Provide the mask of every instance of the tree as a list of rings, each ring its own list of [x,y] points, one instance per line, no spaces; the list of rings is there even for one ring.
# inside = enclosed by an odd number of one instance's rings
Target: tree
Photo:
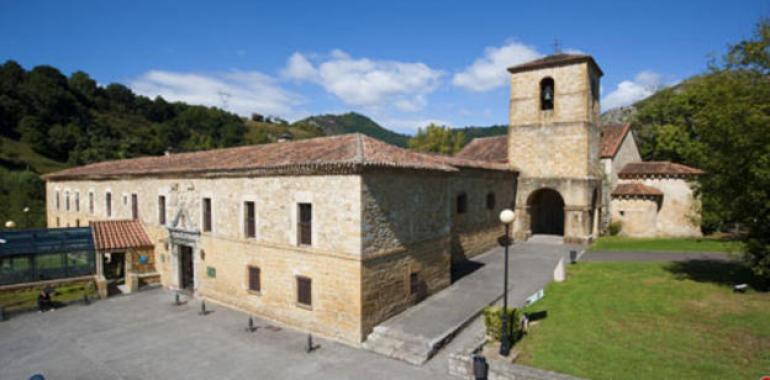
[[[749,69],[766,75],[770,73],[770,18],[765,18],[758,23],[755,29],[754,39],[742,41],[729,47],[729,50],[725,58],[726,66],[729,69]]]
[[[408,141],[408,147],[411,149],[424,152],[430,152],[444,154],[453,154],[459,151],[464,146],[465,138],[463,131],[455,131],[445,126],[439,126],[432,123],[424,128],[420,128],[415,136]]]

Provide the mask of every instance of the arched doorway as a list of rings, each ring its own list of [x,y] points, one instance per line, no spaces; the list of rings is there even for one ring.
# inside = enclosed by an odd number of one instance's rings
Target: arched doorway
[[[531,194],[528,200],[529,211],[530,215],[530,225],[532,234],[539,234],[564,235],[564,202],[560,194],[556,190],[545,188],[536,191]]]

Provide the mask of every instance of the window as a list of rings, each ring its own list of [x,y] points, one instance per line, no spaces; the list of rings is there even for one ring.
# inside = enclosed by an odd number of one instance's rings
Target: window
[[[55,198],[55,205],[57,210],[61,209],[60,208],[60,195],[59,191],[56,191]]]
[[[301,245],[311,245],[312,241],[312,205],[309,203],[299,203],[298,206],[298,243]]]
[[[255,202],[249,201],[244,202],[244,234],[246,237],[253,238],[256,236],[255,211]]]
[[[491,192],[487,194],[486,199],[486,207],[488,210],[492,210],[495,208],[496,202],[496,198],[494,193],[492,192]]]
[[[410,273],[410,295],[412,295],[416,294],[419,290],[419,277],[418,272],[414,272]]]
[[[76,192],[75,195],[75,210],[76,212],[80,212],[79,194],[79,192]]]
[[[158,197],[158,218],[159,224],[164,225],[166,224],[166,197],[162,195]]]
[[[65,210],[68,211],[70,210],[70,198],[69,191],[68,191],[66,192],[65,193]]]
[[[60,227],[60,218],[58,217],[56,217],[56,227]]]
[[[305,306],[312,306],[312,281],[310,278],[302,276],[297,276],[297,304]]]
[[[204,232],[210,232],[212,229],[212,217],[211,213],[212,211],[211,202],[211,198],[203,198],[202,205],[202,213],[203,219],[202,224],[202,228]]]
[[[132,219],[137,220],[138,220],[139,217],[138,212],[139,214],[138,207],[138,198],[137,194],[133,193],[135,194],[131,194],[131,201]]]
[[[76,219],[75,227],[80,227],[80,220],[78,219]]]
[[[128,200],[127,195],[124,194],[123,197],[123,204],[124,206],[128,204]]]
[[[261,292],[261,272],[259,267],[253,266],[248,266],[248,287],[249,291],[254,292]]]
[[[549,77],[545,77],[540,83],[540,102],[541,110],[552,110],[554,107],[555,85],[554,80]]]
[[[93,192],[89,192],[89,213],[93,214],[94,212],[94,196]]]
[[[599,99],[600,92],[599,79],[595,77],[591,78],[591,89],[592,97],[594,101],[598,101]]]
[[[466,193],[462,193],[457,196],[456,205],[456,210],[457,214],[463,214],[467,212],[467,195]]]
[[[105,204],[106,216],[111,218],[112,214],[112,197],[110,192],[105,193]]]

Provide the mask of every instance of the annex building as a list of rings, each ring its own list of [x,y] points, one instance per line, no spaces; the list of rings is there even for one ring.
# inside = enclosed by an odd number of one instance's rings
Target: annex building
[[[505,136],[474,140],[455,157],[424,154],[403,149],[360,134],[354,134],[225,149],[103,162],[46,174],[48,227],[97,225],[103,243],[97,253],[97,267],[116,258],[127,263],[123,268],[132,285],[157,282],[168,288],[190,290],[195,295],[295,327],[357,345],[380,323],[450,284],[456,265],[496,245],[502,230],[497,215],[505,208],[516,209],[515,235],[520,241],[534,234],[558,234],[569,242],[588,242],[606,228],[609,219],[622,221],[624,234],[643,236],[699,234],[690,212],[698,206],[688,182],[701,171],[673,163],[642,163],[629,126],[599,126],[599,79],[603,73],[590,56],[559,54],[510,68],[512,79],[509,133]],[[125,255],[120,246],[131,246],[136,253]],[[97,283],[106,281],[97,270]]]

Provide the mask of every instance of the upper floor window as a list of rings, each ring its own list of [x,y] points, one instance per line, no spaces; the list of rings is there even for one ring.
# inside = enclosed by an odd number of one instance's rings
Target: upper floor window
[[[491,192],[487,194],[486,199],[486,205],[487,209],[492,210],[495,208],[496,202],[496,198],[494,193],[492,192]]]
[[[60,195],[59,191],[56,191],[55,196],[55,206],[58,211],[60,208]],[[57,226],[58,228],[58,225]]]
[[[108,218],[112,216],[112,194],[108,191],[105,195],[105,207],[106,217],[108,217]]]
[[[555,84],[553,78],[547,77],[542,79],[540,83],[540,102],[541,110],[553,110],[554,106]]]
[[[251,201],[245,201],[244,204],[244,234],[246,237],[253,238],[256,236],[256,230],[255,207],[255,202]]]
[[[297,228],[298,232],[298,243],[301,245],[311,245],[312,241],[312,205],[309,203],[298,203],[298,224]]]
[[[138,195],[134,193],[132,194],[131,195],[131,201],[132,219],[137,220],[139,217],[138,212],[139,214],[138,205]]]
[[[94,194],[93,192],[89,192],[89,213],[93,214],[94,212]]]
[[[68,211],[70,210],[70,195],[68,190],[66,193],[65,191],[65,210]]]
[[[212,229],[212,209],[211,198],[203,198],[202,205],[202,218],[203,216],[202,224],[202,228],[204,232],[210,232]]]
[[[312,281],[310,278],[302,276],[296,276],[297,286],[297,304],[308,307],[312,306]]]
[[[158,216],[159,224],[164,225],[166,224],[166,197],[162,195],[158,197]]]
[[[248,266],[248,283],[249,291],[256,292],[261,292],[261,272],[259,267],[253,266]]]
[[[456,213],[459,214],[463,214],[467,212],[467,194],[465,193],[461,193],[457,196],[456,203]]]
[[[75,210],[76,212],[80,212],[79,194],[79,192],[76,192],[75,195]]]

